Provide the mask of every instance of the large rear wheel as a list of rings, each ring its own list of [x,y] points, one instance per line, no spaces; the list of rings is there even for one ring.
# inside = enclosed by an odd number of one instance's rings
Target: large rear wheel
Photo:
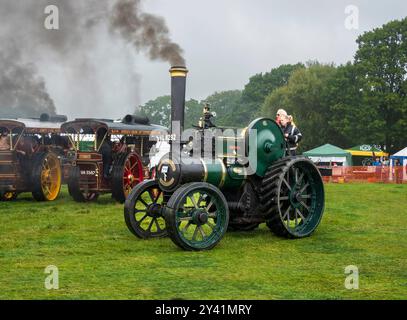
[[[112,176],[112,195],[115,200],[123,204],[129,195],[134,187],[138,184],[143,181],[143,171],[142,162],[138,154],[134,153],[130,153],[126,154],[121,154],[117,159],[113,165]]]
[[[268,215],[267,221],[267,225],[275,235],[290,238],[302,238],[311,235],[319,225],[324,211],[324,188],[322,178],[317,168],[310,160],[303,158],[288,158],[277,163],[268,169],[262,183],[262,195],[260,198],[262,210]]]
[[[60,193],[62,177],[62,172],[60,162],[57,156],[51,152],[46,153],[42,153],[36,154],[33,159],[32,180],[31,178],[33,191],[32,194],[35,200],[40,201],[52,201],[56,199]]]
[[[159,189],[158,182],[150,179],[139,184],[134,188],[125,202],[124,215],[125,221],[128,228],[133,234],[142,239],[155,238],[163,237],[167,235],[164,218],[162,214],[163,192]]]
[[[173,242],[181,248],[185,250],[195,251],[208,250],[216,246],[226,233],[229,221],[229,211],[227,202],[221,191],[208,183],[198,182],[185,185],[176,190],[170,199],[165,210],[165,219],[168,233]]]

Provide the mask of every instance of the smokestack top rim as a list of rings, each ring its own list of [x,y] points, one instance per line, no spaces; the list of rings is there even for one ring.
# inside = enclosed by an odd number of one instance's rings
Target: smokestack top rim
[[[170,70],[169,71],[172,77],[174,77],[181,76],[186,77],[186,76],[189,71],[185,66],[172,66]]]

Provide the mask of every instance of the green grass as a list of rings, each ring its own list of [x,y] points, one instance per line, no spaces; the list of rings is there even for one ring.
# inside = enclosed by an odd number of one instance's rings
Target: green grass
[[[77,204],[70,199],[65,188],[59,200],[52,203],[37,203],[31,200],[30,195],[21,195],[16,203],[0,203],[0,299],[251,299],[407,299],[407,185],[358,184],[332,185],[326,185],[326,210],[321,224],[312,237],[299,240],[287,240],[276,237],[263,225],[256,231],[229,233],[213,251],[196,253],[180,251],[169,239],[143,241],[135,238],[127,229],[124,223],[122,206],[111,201],[109,196],[103,197],[95,204]],[[358,265],[360,276],[360,290],[347,290],[344,286],[344,268],[349,265]],[[44,288],[44,270],[49,264],[59,267],[60,289],[49,291]]]

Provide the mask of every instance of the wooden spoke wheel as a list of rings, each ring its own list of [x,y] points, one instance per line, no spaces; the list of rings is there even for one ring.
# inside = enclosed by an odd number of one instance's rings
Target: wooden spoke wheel
[[[169,236],[175,244],[185,250],[191,250],[198,251],[211,249],[216,246],[226,233],[229,221],[229,211],[227,202],[221,191],[208,183],[198,182],[184,185],[175,191],[168,202],[165,215],[166,224]]]
[[[137,185],[132,191],[125,203],[124,216],[127,227],[133,234],[142,239],[155,238],[165,237],[167,234],[165,223],[162,213],[163,193],[159,188],[158,183],[153,180],[147,180]]]
[[[57,156],[53,153],[49,152],[50,153],[40,153],[35,155],[33,161],[32,181],[33,189],[32,196],[38,201],[52,201],[56,199],[60,193],[62,177],[62,172],[60,162]]]
[[[130,194],[133,188],[138,184],[143,181],[143,168],[142,164],[141,159],[138,154],[134,153],[129,153],[127,154],[122,154],[118,157],[113,166],[112,177],[112,195],[115,200],[121,203],[124,203],[126,199]]]
[[[262,207],[269,215],[267,225],[276,235],[292,238],[302,238],[311,235],[315,230],[321,221],[324,209],[324,188],[322,178],[317,168],[310,160],[303,158],[294,158],[281,162],[270,167],[263,180],[261,197]]]

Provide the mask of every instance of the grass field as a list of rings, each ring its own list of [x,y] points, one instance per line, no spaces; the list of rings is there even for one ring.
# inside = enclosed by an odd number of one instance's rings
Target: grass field
[[[116,204],[107,196],[100,199],[98,203],[85,205],[74,203],[64,190],[59,200],[52,203],[37,203],[31,200],[30,195],[21,195],[16,203],[0,203],[0,299],[281,299],[407,299],[407,185],[358,184],[338,185],[326,185],[326,210],[321,224],[312,238],[297,240],[288,240],[277,238],[263,225],[256,231],[229,233],[213,251],[194,253],[181,251],[168,239],[145,241],[136,239],[127,229],[124,223],[122,205]],[[49,265],[56,265],[59,269],[59,290],[48,291],[44,287],[44,269]],[[359,290],[347,290],[344,286],[345,277],[344,268],[349,265],[357,265],[360,277]]]

